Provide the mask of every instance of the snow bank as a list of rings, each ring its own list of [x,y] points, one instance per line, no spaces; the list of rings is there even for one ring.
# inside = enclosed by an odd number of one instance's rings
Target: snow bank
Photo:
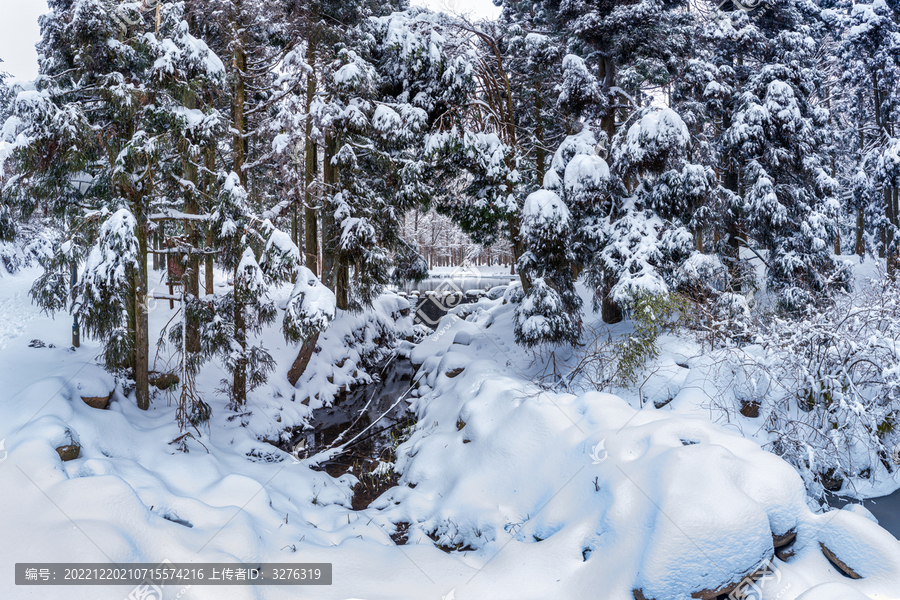
[[[700,592],[727,589],[767,564],[779,577],[764,582],[766,597],[795,598],[813,584],[845,579],[823,554],[821,543],[865,576],[849,588],[864,594],[889,594],[900,587],[900,543],[866,516],[849,510],[815,514],[809,509],[803,480],[787,462],[761,449],[758,443],[696,414],[704,409],[694,403],[685,413],[633,407],[617,396],[594,392],[578,395],[549,392],[522,379],[530,361],[512,342],[508,326],[514,307],[482,299],[464,320],[453,314],[444,318],[433,335],[409,351],[413,364],[421,364],[413,408],[419,417],[415,432],[398,450],[399,485],[372,503],[388,527],[405,529],[409,544],[433,544],[460,552],[465,561],[485,572],[475,597],[536,597],[533,586],[548,578],[559,579],[552,597],[587,597],[601,589],[605,598],[629,598],[636,588],[648,599],[687,599]],[[793,558],[786,562],[774,557],[773,537],[797,532]]]
[[[100,349],[88,339],[79,350],[26,348],[31,335],[61,344],[69,329],[18,301],[15,318],[28,326],[0,350],[0,462],[1,560],[7,563],[33,561],[158,562],[162,561],[333,562],[335,585],[301,590],[305,598],[413,599],[451,597],[458,600],[574,598],[632,599],[636,588],[647,598],[688,600],[692,594],[735,582],[773,555],[773,536],[796,531],[792,557],[771,560],[777,576],[763,586],[765,599],[893,598],[900,589],[900,543],[864,515],[847,509],[815,514],[807,507],[802,480],[788,464],[739,434],[738,427],[712,424],[699,397],[716,389],[686,390],[703,382],[695,371],[704,365],[665,347],[663,358],[684,380],[682,391],[663,411],[609,393],[552,393],[532,382],[549,366],[513,343],[514,285],[505,296],[455,308],[421,344],[403,343],[403,350],[419,368],[409,407],[418,413],[418,425],[396,453],[400,482],[363,511],[351,510],[350,494],[359,472],[335,478],[311,469],[258,438],[300,422],[311,408],[300,401],[317,393],[322,404],[343,385],[375,374],[367,367],[384,358],[391,340],[415,336],[408,301],[392,294],[380,298],[372,312],[356,315],[338,312],[297,389],[281,381],[297,347],[280,345],[277,327],[265,333],[280,366],[269,385],[253,392],[243,413],[226,412],[218,399],[210,422],[185,440],[189,453],[178,451],[175,409],[159,394],[148,411],[139,411],[118,385],[107,410],[93,409],[79,399],[82,394],[108,392],[113,381],[89,359]],[[297,588],[195,587],[191,599],[276,599],[296,597]],[[19,274],[0,285],[0,303],[18,299],[31,282]],[[849,580],[822,554],[824,546],[863,578]],[[96,600],[96,587],[68,587],[67,600]],[[61,445],[80,445],[78,458],[63,462],[56,450]],[[157,327],[171,317],[163,304],[150,318]],[[104,596],[127,598],[131,589],[104,588]],[[211,396],[216,383],[206,374],[198,385]],[[3,597],[19,597],[8,580],[0,585]],[[694,352],[681,339],[677,352]],[[291,289],[275,290],[287,302]]]

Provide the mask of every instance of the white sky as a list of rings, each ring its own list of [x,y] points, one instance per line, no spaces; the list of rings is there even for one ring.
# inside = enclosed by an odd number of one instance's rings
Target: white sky
[[[434,10],[441,10],[446,12],[466,14],[476,18],[497,18],[500,14],[502,8],[494,6],[492,0],[411,0],[411,4],[426,6]],[[0,0],[1,3],[8,0]]]
[[[0,70],[10,72],[16,79],[33,79],[37,74],[37,55],[34,45],[39,40],[40,34],[37,18],[48,11],[45,0],[0,0],[0,57],[3,61],[0,65]]]
[[[38,16],[48,11],[45,0],[0,0],[0,57],[3,61],[0,65],[0,70],[11,73],[15,79],[33,79],[37,74],[37,55],[34,45],[39,39],[40,33],[37,21]],[[458,13],[469,14],[476,18],[484,17],[495,18],[500,14],[500,8],[494,6],[491,0],[412,0],[413,4],[424,5],[436,10]]]

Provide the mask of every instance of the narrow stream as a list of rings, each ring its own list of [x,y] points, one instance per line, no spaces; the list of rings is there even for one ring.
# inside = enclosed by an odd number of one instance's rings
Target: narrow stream
[[[842,508],[848,504],[852,503],[861,504],[873,514],[878,519],[879,525],[888,531],[896,538],[900,539],[900,490],[898,490],[887,496],[865,500],[861,502],[837,496],[829,495],[828,501],[831,506],[838,508]]]
[[[408,359],[398,357],[390,360],[373,372],[378,374],[380,381],[359,387],[336,397],[332,406],[315,410],[311,424],[314,429],[301,432],[290,442],[292,447],[305,440],[307,456],[311,456],[329,446],[343,433],[342,443],[346,443],[369,426],[394,404],[410,387],[416,370]],[[352,468],[356,476],[379,460],[388,461],[393,447],[393,437],[399,436],[405,426],[414,424],[405,401],[401,402],[351,446],[347,452],[331,461],[324,462],[320,466],[332,476],[338,477]]]

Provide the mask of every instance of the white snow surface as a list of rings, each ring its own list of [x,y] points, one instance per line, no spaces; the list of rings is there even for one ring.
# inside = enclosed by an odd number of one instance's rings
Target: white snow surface
[[[15,588],[11,574],[14,562],[332,562],[335,584],[321,587],[194,586],[181,597],[195,599],[322,598],[395,599],[632,598],[635,587],[657,600],[690,598],[693,593],[740,579],[772,556],[772,535],[797,530],[794,558],[772,561],[779,576],[763,586],[764,598],[900,598],[900,542],[864,515],[849,509],[816,514],[808,508],[801,478],[787,463],[760,448],[758,441],[735,426],[714,423],[692,376],[703,360],[686,340],[664,339],[658,367],[645,382],[644,395],[666,389],[677,398],[661,410],[629,393],[551,392],[534,383],[548,366],[513,343],[514,295],[457,307],[418,346],[405,341],[400,348],[419,368],[409,403],[419,423],[396,453],[400,482],[362,511],[352,511],[349,498],[359,472],[334,479],[262,441],[304,421],[313,407],[300,400],[318,392],[322,400],[352,379],[360,358],[345,342],[355,334],[370,350],[378,333],[411,327],[408,301],[392,294],[381,298],[371,314],[339,314],[320,340],[319,361],[294,389],[283,378],[298,348],[285,344],[276,325],[262,336],[279,365],[269,384],[252,392],[246,412],[236,417],[214,391],[223,373],[208,365],[197,382],[214,411],[210,425],[199,428],[184,454],[170,444],[180,433],[165,393],[157,393],[148,412],[137,410],[132,396],[94,363],[101,346],[87,339],[78,350],[68,350],[69,317],[51,319],[27,303],[26,293],[38,270],[30,268],[3,278],[0,293],[0,331],[17,331],[0,344],[0,501],[0,570],[0,598],[127,598],[130,587]],[[834,569],[820,551],[823,543],[864,578],[850,581]],[[114,388],[108,410],[91,409],[79,397]],[[79,459],[62,463],[53,448],[76,441],[82,447]],[[173,316],[164,302],[151,311],[151,327],[159,329]],[[406,545],[396,545],[390,536],[400,523],[409,523]],[[273,291],[282,306],[292,290],[285,286]],[[57,347],[28,348],[32,337]]]
[[[569,226],[570,214],[569,210],[555,192],[541,189],[532,193],[526,198],[523,208],[523,234],[528,235],[530,230],[546,230],[551,229],[561,233]]]
[[[565,185],[567,190],[577,194],[585,188],[592,189],[599,188],[610,179],[609,167],[603,159],[596,155],[579,154],[573,157],[565,169]]]

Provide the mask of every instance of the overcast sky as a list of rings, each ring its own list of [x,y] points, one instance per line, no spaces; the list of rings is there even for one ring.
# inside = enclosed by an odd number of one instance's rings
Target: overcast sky
[[[34,46],[40,37],[37,21],[38,16],[48,11],[45,0],[0,0],[0,57],[3,61],[0,65],[0,70],[10,72],[15,78],[26,79],[33,79],[37,73],[37,54]]]
[[[494,6],[492,0],[411,0],[411,4],[427,6],[434,10],[443,10],[447,12],[455,13],[470,14],[477,18],[485,17],[490,18],[497,18],[502,10],[498,7]]]
[[[0,64],[0,70],[8,72],[18,79],[33,79],[37,73],[37,55],[34,47],[40,36],[37,18],[48,10],[45,0],[0,0],[0,58],[4,62]],[[413,4],[425,5],[433,9],[470,14],[476,17],[487,17],[496,18],[500,12],[500,8],[494,6],[491,0],[412,0]]]

